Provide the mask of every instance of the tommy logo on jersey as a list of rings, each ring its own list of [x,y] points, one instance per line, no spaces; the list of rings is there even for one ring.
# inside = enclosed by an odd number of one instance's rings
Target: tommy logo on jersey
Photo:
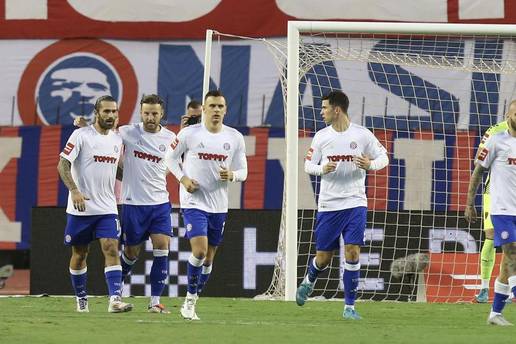
[[[162,158],[151,154],[134,150],[134,156],[137,158],[150,161],[157,163],[159,163],[162,159]]]
[[[64,148],[63,151],[64,154],[69,155],[72,151],[74,149],[75,145],[69,142],[68,142]]]
[[[352,162],[354,156],[352,155],[334,155],[332,156],[327,156],[328,160],[332,162],[336,162],[343,161]]]
[[[223,161],[227,161],[225,160],[229,157],[227,155],[208,153],[198,153],[199,159],[202,160],[206,160]]]
[[[95,155],[93,157],[95,162],[105,163],[109,163],[114,164],[116,163],[117,159],[116,157],[105,156],[101,156]]]

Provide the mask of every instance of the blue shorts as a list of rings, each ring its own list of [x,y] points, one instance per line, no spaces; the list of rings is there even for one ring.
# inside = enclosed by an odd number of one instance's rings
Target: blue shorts
[[[499,247],[505,244],[509,243],[516,242],[516,216],[506,215],[491,215],[491,220],[493,224],[494,228],[494,246]]]
[[[342,234],[345,244],[363,245],[367,215],[367,207],[358,207],[348,209],[324,212],[318,212],[316,220],[315,236],[316,240],[316,251],[333,251],[339,247],[339,239]]]
[[[162,234],[172,236],[171,211],[171,206],[168,202],[160,205],[122,205],[122,212],[121,220],[122,226],[122,243],[131,246],[138,245],[148,239],[151,234]]]
[[[189,239],[199,236],[208,236],[208,244],[211,246],[219,246],[222,241],[224,229],[227,213],[211,213],[197,209],[183,209],[182,211],[186,232],[185,236]]]
[[[118,216],[114,214],[82,216],[67,214],[67,223],[65,229],[64,241],[65,245],[78,246],[88,245],[91,242],[100,238],[104,238],[119,239],[121,231]]]

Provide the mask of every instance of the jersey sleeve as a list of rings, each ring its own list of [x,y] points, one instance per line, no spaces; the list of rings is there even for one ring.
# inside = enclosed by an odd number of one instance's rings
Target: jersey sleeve
[[[389,164],[389,160],[386,149],[376,137],[373,133],[367,130],[368,134],[368,143],[365,149],[365,154],[370,157],[371,161],[370,165],[369,170],[379,170],[385,168]]]
[[[71,162],[73,162],[78,156],[81,149],[82,143],[82,136],[81,134],[82,130],[78,129],[72,133],[59,156]]]
[[[124,125],[122,126],[121,126],[117,129],[120,136],[123,142],[124,144],[128,138],[130,129],[132,127],[129,125]]]
[[[238,141],[239,143],[238,148],[235,152],[235,155],[231,166],[233,173],[233,177],[232,182],[241,182],[246,180],[248,172],[247,167],[247,163],[245,143],[243,136],[239,135]]]
[[[489,136],[481,147],[479,145],[479,149],[475,159],[475,164],[478,164],[486,169],[490,168],[490,167],[496,156],[496,140],[494,136]]]
[[[187,136],[184,130],[182,130],[173,139],[171,143],[167,148],[165,156],[165,163],[170,172],[175,176],[178,181],[180,181],[184,175],[181,165],[181,158],[183,154],[187,151],[187,146],[186,142]]]
[[[365,154],[366,154],[373,160],[379,158],[380,156],[387,155],[387,151],[386,149],[376,137],[373,133],[368,130],[367,129],[368,137],[368,142],[365,149]]]
[[[304,168],[306,173],[313,175],[323,175],[323,167],[320,163],[322,157],[322,153],[319,141],[318,134],[313,139],[310,148],[309,148],[305,157],[305,161]]]

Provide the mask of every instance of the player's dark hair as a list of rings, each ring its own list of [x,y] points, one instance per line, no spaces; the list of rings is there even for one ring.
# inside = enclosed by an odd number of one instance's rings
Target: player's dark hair
[[[343,112],[347,114],[348,109],[349,105],[349,100],[346,94],[341,91],[335,90],[337,91],[332,91],[322,97],[322,100],[328,100],[328,101],[331,106],[339,106],[342,110]]]
[[[206,101],[208,97],[225,97],[221,91],[219,90],[209,90],[211,91],[207,92],[204,98],[204,101]]]
[[[164,103],[162,99],[158,95],[154,94],[150,94],[148,95],[143,95],[140,101],[140,107],[144,104],[159,104],[163,110],[164,106]]]
[[[95,113],[98,113],[102,102],[105,101],[111,102],[115,102],[116,104],[116,100],[110,95],[105,95],[98,98],[97,99],[95,103],[94,108]]]
[[[187,105],[187,110],[188,108],[192,108],[196,109],[200,107],[201,107],[202,104],[199,101],[195,100],[191,100]]]

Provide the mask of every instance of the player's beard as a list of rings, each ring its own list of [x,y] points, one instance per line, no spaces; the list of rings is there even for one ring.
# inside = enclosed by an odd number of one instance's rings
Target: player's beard
[[[104,119],[99,116],[98,119],[98,124],[101,129],[105,130],[109,130],[113,128],[116,121],[116,119],[114,118],[110,118],[107,120]]]
[[[508,124],[514,133],[515,131],[516,133],[516,122],[513,118],[509,118],[508,120]]]

